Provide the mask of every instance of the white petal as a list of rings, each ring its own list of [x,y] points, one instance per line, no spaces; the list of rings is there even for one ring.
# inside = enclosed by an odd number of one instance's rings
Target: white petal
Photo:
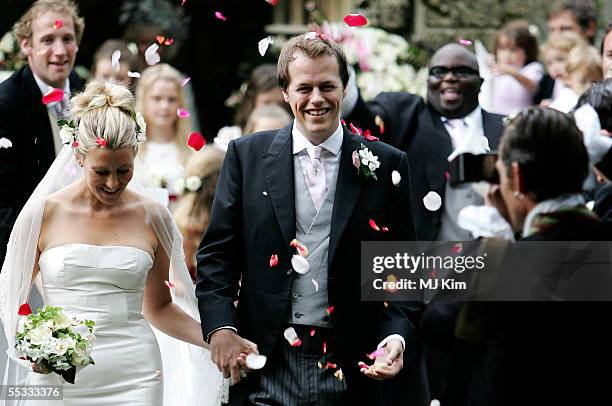
[[[117,72],[120,70],[120,64],[121,52],[120,50],[116,50],[112,53],[111,60],[111,64],[114,71]]]
[[[307,260],[303,257],[300,255],[295,254],[292,258],[291,263],[294,271],[300,274],[304,274],[308,272],[309,270],[309,264]]]
[[[12,143],[9,139],[5,138],[0,138],[0,148],[7,148],[7,149],[12,147]]]
[[[431,191],[423,198],[423,202],[426,208],[431,211],[436,211],[440,209],[442,204],[442,202],[441,198],[439,194],[433,191]]]
[[[395,170],[393,171],[392,172],[392,181],[393,185],[398,186],[401,180],[401,176],[399,172]]]
[[[138,72],[128,71],[128,77],[135,78],[140,78],[141,76],[142,75]]]
[[[292,327],[287,327],[289,328],[285,329],[284,334],[285,339],[290,343],[293,343],[298,337],[296,332],[294,328]]]
[[[155,44],[152,44],[152,45],[148,47],[144,54],[145,55],[145,59],[148,65],[152,66],[155,65],[160,62],[161,58],[157,51],[159,49],[159,45]]]
[[[265,365],[266,363],[267,357],[263,355],[259,355],[254,353],[250,353],[246,358],[246,364],[249,369],[254,370],[262,369]]]
[[[269,36],[259,41],[258,45],[258,49],[261,56],[263,57],[265,54],[268,48],[273,42],[272,38]]]
[[[311,279],[312,282],[315,287],[315,291],[318,292],[319,288],[319,284],[318,283],[315,279]]]

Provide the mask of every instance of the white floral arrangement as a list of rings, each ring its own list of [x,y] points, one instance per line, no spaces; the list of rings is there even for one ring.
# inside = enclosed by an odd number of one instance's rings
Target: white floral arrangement
[[[360,145],[361,149],[352,152],[352,160],[353,164],[358,171],[358,175],[360,175],[367,179],[370,178],[377,180],[375,172],[380,166],[380,161],[378,160],[378,156],[374,155],[363,143]]]
[[[57,373],[64,381],[74,384],[77,367],[84,367],[94,363],[91,354],[95,337],[93,333],[95,322],[91,320],[80,320],[76,318],[69,318],[61,307],[46,306],[35,313],[22,313],[17,330],[15,347],[20,358],[35,363],[39,371],[45,373]]]
[[[410,58],[410,45],[402,36],[389,33],[379,28],[367,27],[349,27],[344,23],[332,23],[324,22],[321,27],[323,33],[341,45],[346,55],[348,63],[355,67],[357,75],[357,84],[365,101],[374,99],[380,92],[389,91],[397,91],[413,93],[425,97],[426,92],[427,68],[417,70],[408,62]]]
[[[182,194],[186,191],[193,192],[198,192],[202,186],[202,180],[198,175],[193,175],[186,178],[181,178],[176,180],[173,186],[177,194]]]

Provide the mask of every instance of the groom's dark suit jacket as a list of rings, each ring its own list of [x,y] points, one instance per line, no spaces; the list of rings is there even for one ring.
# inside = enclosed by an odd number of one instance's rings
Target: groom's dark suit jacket
[[[294,251],[289,244],[296,234],[294,178],[291,125],[280,130],[264,132],[230,142],[219,180],[212,209],[211,221],[198,252],[198,280],[196,294],[198,298],[204,336],[223,326],[234,326],[241,336],[256,343],[261,354],[270,355],[275,345],[288,345],[282,337],[290,306],[292,276],[287,274]],[[406,154],[380,142],[368,142],[344,129],[343,141],[332,217],[328,264],[328,302],[335,307],[331,315],[334,337],[338,347],[338,363],[345,375],[353,405],[374,398],[377,405],[382,398],[382,385],[359,374],[357,365],[386,335],[398,333],[406,339],[403,386],[409,394],[402,401],[424,404],[426,393],[420,348],[416,329],[421,307],[415,303],[385,306],[380,302],[360,302],[360,241],[413,240],[415,236],[410,206],[409,169]],[[378,157],[381,164],[376,171],[378,180],[362,179],[351,161],[352,152],[359,149],[362,142]],[[368,224],[369,218],[390,229],[387,233],[374,231]],[[394,169],[400,172],[402,181],[399,187],[392,185],[391,174]],[[230,398],[242,391],[242,395],[250,391],[247,380],[236,388]],[[269,263],[271,254],[278,254],[279,264],[271,269]],[[392,395],[391,390],[385,390],[385,396]],[[233,303],[238,298],[237,310]],[[253,373],[249,380],[257,379]]]
[[[452,143],[439,113],[432,108],[419,96],[407,93],[382,93],[371,102],[367,104],[360,98],[351,114],[346,118],[347,122],[353,122],[365,129],[369,129],[375,134],[379,134],[382,140],[407,153],[410,164],[414,218],[418,239],[428,241],[435,240],[441,223],[442,209],[435,211],[426,210],[422,199],[431,191],[438,193],[444,203],[446,179],[445,173],[448,169],[448,157],[452,151]],[[483,130],[492,151],[497,149],[503,130],[503,116],[482,111]],[[384,133],[380,134],[379,128],[374,121],[377,114],[384,121]]]
[[[21,209],[51,165],[55,158],[53,135],[46,106],[42,102],[42,96],[30,68],[26,65],[0,84],[0,138],[8,138],[12,143],[11,149],[0,148],[0,264],[3,262],[11,229]],[[69,78],[72,93],[81,89],[84,83],[73,71]]]

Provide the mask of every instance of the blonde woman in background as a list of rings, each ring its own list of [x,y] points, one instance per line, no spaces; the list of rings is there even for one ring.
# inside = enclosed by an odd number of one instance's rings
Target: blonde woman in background
[[[187,145],[187,138],[191,130],[191,122],[189,117],[180,118],[178,113],[179,109],[186,109],[185,97],[181,86],[182,76],[176,69],[166,64],[160,64],[147,68],[141,75],[136,90],[136,105],[138,110],[142,112],[147,126],[147,141],[143,143],[139,153],[144,165],[144,171],[147,175],[151,185],[162,187],[168,190],[171,202],[177,199],[179,193],[174,188],[174,182],[184,177],[186,163],[192,152]]]

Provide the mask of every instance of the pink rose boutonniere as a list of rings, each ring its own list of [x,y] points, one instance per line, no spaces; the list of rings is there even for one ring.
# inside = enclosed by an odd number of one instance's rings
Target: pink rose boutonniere
[[[376,155],[374,155],[362,142],[361,149],[352,152],[352,164],[356,167],[358,171],[358,175],[360,175],[367,179],[370,178],[377,180],[377,177],[374,171],[379,168],[380,164]]]

